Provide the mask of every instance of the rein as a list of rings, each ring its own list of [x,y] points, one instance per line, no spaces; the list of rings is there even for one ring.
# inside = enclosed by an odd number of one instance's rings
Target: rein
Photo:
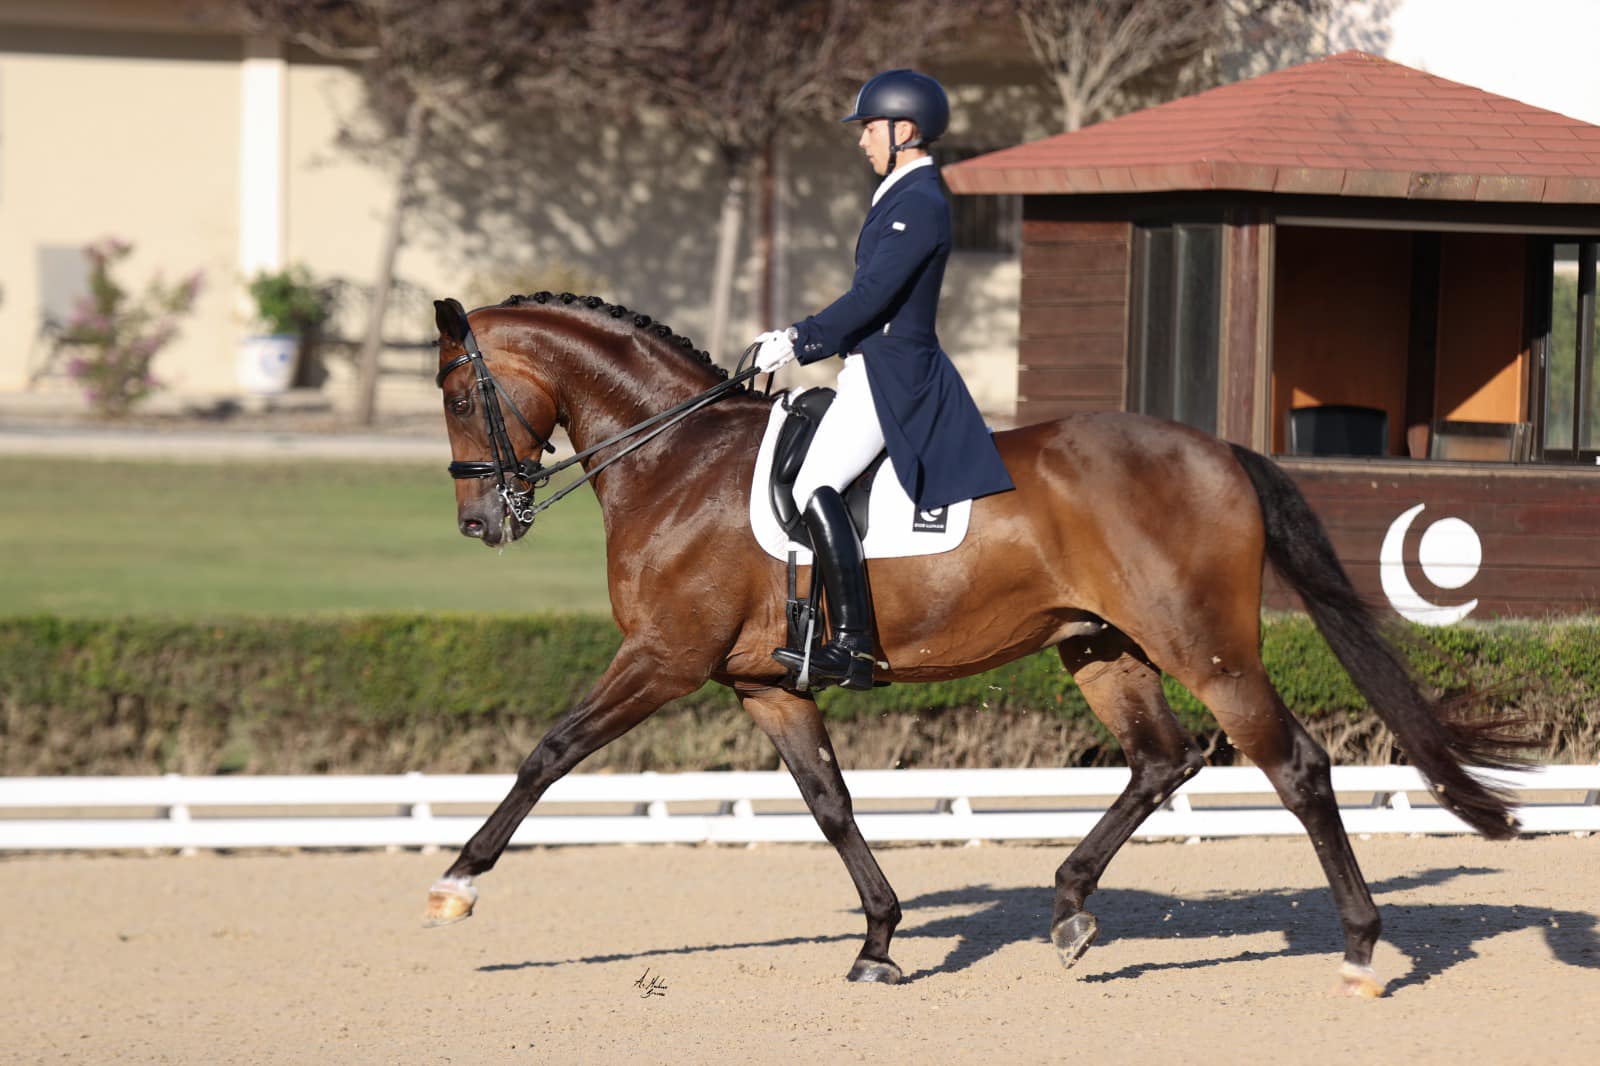
[[[501,412],[502,400],[544,453],[556,450],[549,440],[536,432],[489,371],[473,332],[462,315],[464,353],[442,366],[435,379],[441,389],[447,377],[461,366],[472,364],[482,399],[492,459],[488,461],[452,461],[447,470],[456,480],[495,477],[503,503],[516,520],[528,526],[535,516],[596,477],[610,465],[638,449],[685,418],[741,386],[760,372],[754,364],[707,390],[623,430],[553,466],[545,468],[539,460],[540,451],[525,459],[518,459]],[[534,493],[548,484],[553,476],[611,446],[648,430],[654,430],[623,448],[544,501],[535,502]],[[757,348],[753,344],[739,359],[740,366]]]

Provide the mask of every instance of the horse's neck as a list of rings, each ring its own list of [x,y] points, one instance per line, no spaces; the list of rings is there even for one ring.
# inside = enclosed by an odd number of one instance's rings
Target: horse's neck
[[[727,482],[729,464],[746,469],[754,462],[771,408],[732,394],[690,414],[648,444],[610,464],[591,483],[601,507],[608,537],[641,521],[653,528],[657,523],[653,516],[659,506],[680,507],[685,500],[731,502],[740,496]],[[589,471],[629,446],[624,440],[584,462]],[[638,435],[642,437],[656,431],[654,427]]]
[[[568,438],[577,452],[583,452],[715,386],[719,379],[676,351],[637,345],[586,361],[561,376],[562,401]],[[698,412],[663,432],[660,438],[607,466],[593,483],[610,527],[613,522],[670,486],[679,487],[705,469],[702,452],[721,452],[719,441],[707,436],[707,412]],[[657,425],[617,442],[584,461],[584,468],[590,471],[661,428]],[[726,409],[719,400],[713,404],[720,416]],[[713,420],[720,428],[728,425],[725,417]]]
[[[583,451],[712,387],[717,380],[672,351],[652,352],[630,344],[625,351],[604,354],[560,375],[566,432],[576,450]]]

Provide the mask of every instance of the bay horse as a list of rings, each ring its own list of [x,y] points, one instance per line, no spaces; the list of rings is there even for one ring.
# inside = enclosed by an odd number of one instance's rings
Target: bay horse
[[[1203,756],[1162,695],[1163,670],[1203,701],[1235,746],[1266,773],[1284,804],[1303,823],[1331,887],[1345,936],[1341,986],[1352,995],[1379,996],[1384,988],[1370,965],[1381,922],[1338,814],[1327,755],[1284,706],[1260,659],[1263,569],[1267,561],[1300,596],[1337,657],[1447,808],[1488,838],[1508,838],[1519,830],[1507,801],[1466,768],[1503,766],[1504,733],[1486,723],[1455,720],[1420,692],[1372,612],[1351,586],[1319,521],[1289,477],[1269,459],[1186,426],[1133,413],[1081,414],[994,434],[1017,489],[975,501],[965,543],[942,556],[869,561],[881,680],[903,684],[973,675],[1051,646],[1128,758],[1131,781],[1056,871],[1050,939],[1068,968],[1086,952],[1099,928],[1085,904],[1111,859],[1142,821],[1202,767]],[[666,703],[713,681],[730,686],[779,751],[824,836],[839,854],[860,895],[867,935],[847,979],[895,983],[902,975],[889,950],[901,907],[854,820],[851,799],[817,705],[808,693],[788,690],[772,651],[786,643],[786,566],[763,553],[749,527],[747,495],[772,400],[747,389],[696,402],[726,376],[687,341],[646,317],[592,297],[541,293],[466,313],[456,301],[436,301],[441,373],[460,532],[493,548],[528,532],[539,456],[555,426],[563,426],[593,484],[603,515],[610,600],[623,643],[597,684],[561,716],[522,763],[511,790],[428,894],[426,921],[444,925],[472,914],[477,878],[494,866],[516,829],[550,785]],[[588,451],[673,405],[693,411],[611,466]]]

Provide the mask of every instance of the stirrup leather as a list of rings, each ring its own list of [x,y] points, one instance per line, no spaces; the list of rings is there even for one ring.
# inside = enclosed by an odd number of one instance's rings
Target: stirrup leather
[[[811,688],[816,679],[851,689],[871,689],[874,664],[870,601],[860,543],[840,494],[828,485],[814,491],[802,515],[813,544],[813,591],[810,608],[802,612],[806,631],[793,648],[774,650],[774,659],[791,671],[797,688]],[[816,591],[819,585],[826,593],[827,615],[834,638],[812,651],[812,637],[817,632]]]

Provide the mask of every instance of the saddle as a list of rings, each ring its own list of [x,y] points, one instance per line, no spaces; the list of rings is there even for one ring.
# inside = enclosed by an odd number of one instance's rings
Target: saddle
[[[769,483],[769,494],[773,512],[779,524],[790,539],[809,548],[812,543],[799,513],[804,502],[793,499],[793,486],[812,444],[821,420],[836,396],[835,390],[823,386],[807,390],[792,398],[785,396],[780,401],[787,413],[777,437]],[[842,494],[858,536],[865,541],[869,528],[871,487],[888,454],[883,450]]]
[[[814,546],[800,514],[804,501],[794,501],[793,486],[825,414],[837,395],[831,388],[813,388],[798,394],[784,392],[773,405],[756,459],[749,491],[750,530],[765,554],[786,564],[788,648],[798,651],[822,641],[821,582],[813,580],[807,594],[798,591],[798,568],[811,562]],[[878,476],[892,460],[883,452],[842,494],[867,560],[930,556],[952,551],[961,545],[969,527],[972,508],[970,499],[929,511],[919,510],[906,493],[891,466],[886,476]],[[798,677],[791,673],[786,686],[799,691]]]

